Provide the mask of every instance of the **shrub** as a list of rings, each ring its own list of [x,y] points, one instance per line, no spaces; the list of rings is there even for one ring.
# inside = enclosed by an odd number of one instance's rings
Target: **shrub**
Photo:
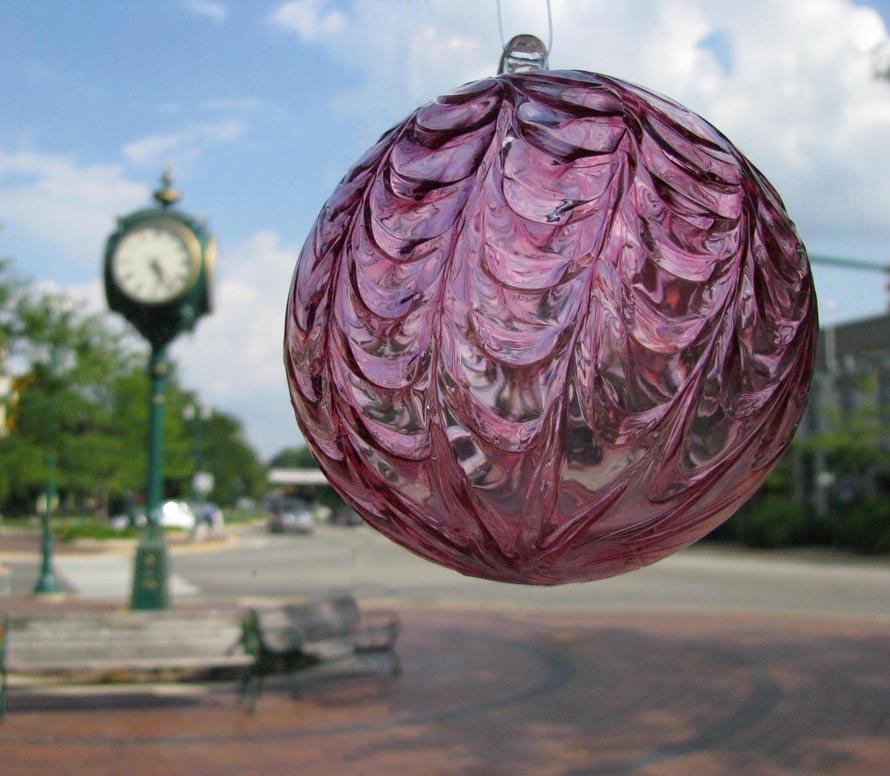
[[[129,539],[139,537],[142,531],[140,527],[128,526],[122,529],[115,529],[108,523],[95,518],[65,518],[60,521],[53,519],[53,534],[59,541],[70,542],[82,539],[98,540],[99,541],[115,539]],[[187,532],[184,528],[169,526],[165,526],[163,530],[167,534],[183,534]]]
[[[833,538],[836,546],[867,553],[890,553],[890,499],[863,501],[848,508],[834,523]]]
[[[53,525],[53,534],[59,541],[70,542],[80,539],[88,539],[101,540],[131,538],[138,535],[138,529],[130,527],[120,530],[116,530],[108,523],[93,518],[65,520],[62,525]]]
[[[791,499],[779,496],[768,496],[747,508],[732,520],[734,537],[747,546],[766,548],[784,547],[797,544],[807,544],[818,540],[820,532],[809,508]]]

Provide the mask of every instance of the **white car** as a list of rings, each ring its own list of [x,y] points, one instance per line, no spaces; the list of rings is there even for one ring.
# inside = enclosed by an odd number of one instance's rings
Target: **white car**
[[[161,508],[160,524],[164,527],[180,528],[189,531],[194,530],[196,523],[195,515],[191,508],[185,501],[165,501]]]
[[[160,523],[162,527],[169,527],[192,531],[196,524],[196,517],[190,506],[186,502],[170,500],[163,503],[160,515]],[[110,524],[116,530],[123,530],[132,524],[139,528],[144,528],[147,522],[144,510],[134,514],[132,521],[127,515],[118,515],[110,518]]]

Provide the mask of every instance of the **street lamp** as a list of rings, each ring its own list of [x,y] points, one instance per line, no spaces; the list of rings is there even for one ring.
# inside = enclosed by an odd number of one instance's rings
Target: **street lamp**
[[[60,592],[53,568],[54,546],[50,518],[54,503],[57,499],[57,489],[56,482],[57,468],[56,447],[58,440],[58,394],[56,378],[59,360],[57,347],[52,347],[48,364],[47,384],[50,392],[49,410],[46,420],[49,442],[46,462],[47,470],[47,482],[42,513],[41,570],[33,593],[39,595],[56,594]]]
[[[203,481],[207,477],[202,477],[204,465],[203,456],[203,445],[204,427],[211,417],[213,412],[210,408],[201,406],[198,402],[193,402],[186,405],[182,412],[182,416],[192,433],[193,453],[195,469],[191,482],[191,491],[193,500],[197,501],[199,495],[207,495],[199,492],[205,488],[198,486],[203,485]]]

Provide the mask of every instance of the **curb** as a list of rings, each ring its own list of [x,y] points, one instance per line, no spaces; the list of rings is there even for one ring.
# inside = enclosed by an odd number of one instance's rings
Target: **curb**
[[[67,553],[62,549],[56,549],[56,555],[77,555],[82,557],[89,555],[132,555],[139,540],[133,540],[110,540],[106,542],[74,542],[70,546],[81,551],[77,553]],[[172,555],[182,555],[210,553],[230,549],[238,545],[238,538],[228,533],[224,538],[211,542],[191,542],[171,544],[167,543],[168,553]],[[33,561],[41,555],[38,550],[0,552],[0,563],[7,562],[24,562]]]

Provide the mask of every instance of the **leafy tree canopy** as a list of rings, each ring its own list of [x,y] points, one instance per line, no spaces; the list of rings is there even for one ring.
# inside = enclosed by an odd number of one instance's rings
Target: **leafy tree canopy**
[[[282,468],[317,468],[317,464],[310,450],[305,446],[284,448],[274,455],[269,462],[269,467]]]
[[[53,478],[59,491],[63,509],[105,512],[136,503],[142,498],[147,477],[147,435],[149,415],[149,381],[146,371],[147,353],[143,344],[125,328],[112,324],[109,316],[85,313],[63,295],[40,290],[16,275],[10,261],[0,261],[0,382],[4,421],[0,434],[0,510],[11,513],[32,512],[38,496]],[[230,416],[215,412],[209,421],[208,436],[213,451],[207,463],[218,479],[214,497],[226,504],[239,495],[255,495],[263,480],[262,464],[242,434],[239,422]],[[165,419],[165,496],[182,498],[189,493],[191,478],[198,466],[192,431],[182,416],[184,407],[198,398],[182,388],[174,367],[169,379]]]

